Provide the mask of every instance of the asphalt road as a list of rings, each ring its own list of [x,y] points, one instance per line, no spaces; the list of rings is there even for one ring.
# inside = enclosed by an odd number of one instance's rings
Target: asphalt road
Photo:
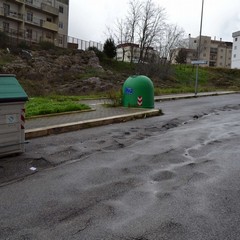
[[[31,159],[39,169],[44,168],[41,164],[37,165],[38,161],[46,163],[47,167],[24,180],[0,187],[0,239],[32,239],[36,240],[51,239],[73,239],[90,240],[94,239],[133,240],[186,240],[190,239],[197,240],[203,239],[210,240],[235,240],[240,239],[240,150],[239,146],[240,138],[240,105],[239,94],[232,95],[207,97],[157,103],[156,106],[162,109],[165,115],[157,117],[90,129],[32,140],[28,145],[26,154],[19,158]]]

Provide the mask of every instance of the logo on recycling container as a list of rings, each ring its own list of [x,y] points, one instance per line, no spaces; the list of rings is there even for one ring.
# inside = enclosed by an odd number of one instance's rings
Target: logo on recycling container
[[[133,94],[133,89],[131,88],[125,88],[125,93],[128,94]]]

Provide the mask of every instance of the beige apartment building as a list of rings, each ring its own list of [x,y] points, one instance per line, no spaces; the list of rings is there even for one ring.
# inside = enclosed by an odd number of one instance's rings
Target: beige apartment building
[[[200,55],[198,60],[202,60],[206,61],[206,64],[202,66],[216,67],[227,68],[231,68],[232,48],[232,42],[230,42],[222,41],[222,39],[218,40],[214,39],[213,41],[210,36],[202,36],[201,39]],[[190,65],[193,60],[197,60],[197,54],[199,43],[199,37],[195,38],[191,38],[189,35],[189,39],[187,41],[188,48],[186,48],[187,54],[187,56],[186,63]],[[176,57],[178,53],[180,49],[176,49],[175,51],[174,49],[174,55]],[[172,63],[176,63],[175,58],[175,57],[173,57]]]
[[[69,5],[69,0],[0,0],[0,31],[7,33],[13,43],[20,43],[21,41],[25,41],[31,43],[37,43],[41,41],[49,41],[60,47],[67,47],[68,29]]]
[[[132,61],[133,63],[137,63],[139,62],[140,54],[140,48],[138,44],[130,43],[122,43],[124,44],[119,44],[117,47],[117,61],[131,62]],[[156,56],[156,51],[151,47],[149,47],[143,54],[143,59],[144,57],[146,61],[150,60],[154,57]],[[147,55],[146,53],[147,51]]]

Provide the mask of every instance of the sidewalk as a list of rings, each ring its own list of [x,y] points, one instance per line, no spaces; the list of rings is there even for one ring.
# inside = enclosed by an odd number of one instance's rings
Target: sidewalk
[[[128,121],[135,119],[157,116],[161,115],[161,111],[158,109],[129,108],[119,107],[104,107],[102,104],[106,103],[107,99],[103,100],[85,100],[80,102],[89,105],[92,109],[92,111],[81,112],[73,113],[59,114],[52,116],[46,116],[34,118],[26,120],[25,129],[25,135],[26,139],[28,139],[66,132],[70,131],[74,131],[82,129],[115,123],[123,122]],[[192,98],[196,95],[189,93],[191,94],[180,94],[157,96],[155,97],[155,101],[163,101],[181,99],[188,98]],[[196,97],[210,96],[228,94],[238,93],[239,92],[227,91],[222,92],[218,92],[198,93]]]

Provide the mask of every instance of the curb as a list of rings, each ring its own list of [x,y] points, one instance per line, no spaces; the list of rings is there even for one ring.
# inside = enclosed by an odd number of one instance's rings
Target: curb
[[[25,139],[27,140],[40,137],[47,136],[54,134],[67,133],[65,132],[75,131],[88,128],[106,125],[116,123],[124,122],[133,120],[138,119],[150,117],[163,115],[161,109],[146,109],[142,111],[137,113],[126,114],[109,117],[95,119],[83,121],[76,122],[50,126],[46,127],[25,130]],[[180,99],[196,98],[201,97],[214,96],[230,94],[239,94],[239,91],[227,91],[223,92],[200,93],[196,96],[193,94],[185,95],[187,94],[179,95],[173,95],[167,96],[169,95],[155,97],[154,102],[168,101]]]
[[[196,97],[194,94],[190,95],[184,95],[184,93],[181,97],[181,95],[171,96],[167,96],[155,97],[154,101],[156,102],[167,101],[182,99],[196,98],[200,97],[217,96],[224,95],[235,94],[239,94],[240,92],[238,91],[231,91],[227,92],[223,92],[207,93],[199,93]]]
[[[124,122],[142,118],[144,118],[162,115],[162,111],[159,109],[153,109],[151,110],[147,110],[140,112],[131,114],[127,114],[109,117],[96,119],[93,120],[81,121],[73,123],[64,124],[51,126],[47,127],[39,128],[28,130],[25,131],[25,140],[41,137],[50,135],[54,134],[67,133],[65,132],[75,131],[88,128],[106,125],[116,123]]]

